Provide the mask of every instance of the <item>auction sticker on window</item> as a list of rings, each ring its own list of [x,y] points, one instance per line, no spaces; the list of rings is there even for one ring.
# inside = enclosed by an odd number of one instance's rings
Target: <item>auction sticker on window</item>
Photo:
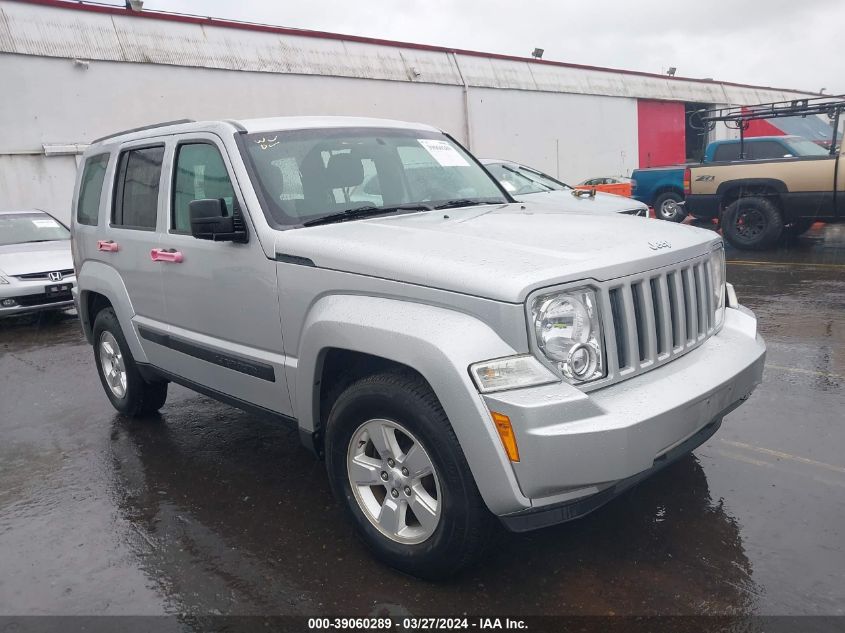
[[[58,228],[58,224],[55,220],[51,219],[35,219],[31,222],[38,228]]]
[[[417,139],[417,141],[440,165],[445,167],[456,166],[470,166],[465,159],[452,145],[445,141],[433,139]]]

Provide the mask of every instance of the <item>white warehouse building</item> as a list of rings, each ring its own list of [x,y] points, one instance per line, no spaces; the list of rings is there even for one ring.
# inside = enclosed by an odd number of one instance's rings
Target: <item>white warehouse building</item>
[[[639,166],[675,163],[694,155],[707,139],[686,126],[688,111],[713,104],[742,105],[812,96],[794,91],[583,66],[549,61],[143,10],[65,0],[0,0],[0,208],[44,208],[66,222],[70,216],[70,203],[78,156],[92,139],[124,129],[175,119],[244,118],[301,114],[374,116],[424,122],[443,128],[481,157],[505,158],[523,162],[574,183],[593,176],[626,175]]]

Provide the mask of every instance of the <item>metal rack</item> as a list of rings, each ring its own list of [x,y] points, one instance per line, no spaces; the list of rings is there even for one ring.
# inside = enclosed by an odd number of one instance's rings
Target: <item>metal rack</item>
[[[700,130],[712,130],[718,122],[724,122],[728,128],[740,130],[740,158],[745,158],[744,149],[744,133],[751,121],[789,117],[805,117],[813,115],[825,115],[830,119],[833,130],[833,137],[830,144],[830,152],[833,156],[837,150],[838,131],[840,119],[845,107],[845,95],[824,96],[766,103],[748,106],[731,106],[699,110],[689,113],[689,123],[692,128]]]

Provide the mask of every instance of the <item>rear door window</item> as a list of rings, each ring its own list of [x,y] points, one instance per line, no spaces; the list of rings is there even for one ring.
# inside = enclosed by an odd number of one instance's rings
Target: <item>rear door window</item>
[[[154,230],[156,226],[159,190],[162,164],[164,153],[164,146],[155,146],[128,150],[121,153],[117,169],[112,225],[127,228],[143,230]]]
[[[102,189],[109,158],[109,154],[101,154],[87,159],[84,166],[77,205],[76,223],[94,226],[98,224],[99,208]]]

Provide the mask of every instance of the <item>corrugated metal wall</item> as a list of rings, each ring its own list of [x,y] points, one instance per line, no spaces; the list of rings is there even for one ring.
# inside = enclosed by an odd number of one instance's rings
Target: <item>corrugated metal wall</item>
[[[43,144],[82,143],[117,130],[175,118],[241,118],[301,114],[365,115],[423,121],[441,127],[471,145],[476,155],[517,159],[574,182],[595,175],[625,174],[638,165],[637,98],[739,104],[794,98],[789,92],[552,64],[412,45],[403,45],[266,27],[237,28],[209,20],[133,15],[119,8],[71,9],[36,3],[0,0],[0,167],[0,202],[3,206],[44,207],[68,219],[74,158],[43,156]]]

